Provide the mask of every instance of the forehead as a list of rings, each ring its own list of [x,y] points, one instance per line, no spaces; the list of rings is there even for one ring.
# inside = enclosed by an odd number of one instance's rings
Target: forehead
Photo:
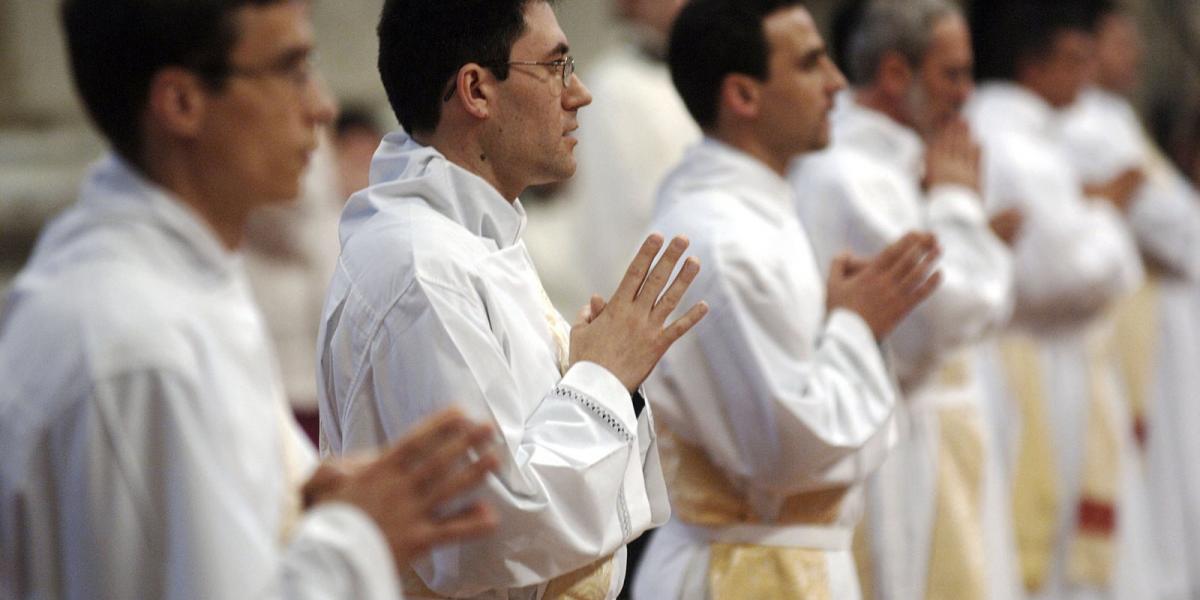
[[[566,46],[568,42],[565,34],[560,27],[553,9],[549,2],[534,0],[526,3],[523,11],[525,18],[525,30],[515,43],[513,48],[514,56],[521,52],[522,59],[537,58],[543,58],[552,53],[558,48]]]
[[[307,3],[299,0],[289,0],[265,5],[246,5],[234,10],[234,22],[237,29],[237,39],[230,54],[233,59],[251,60],[272,57],[291,51],[310,48],[313,43],[313,32]]]
[[[946,16],[938,20],[932,27],[928,58],[970,58],[972,50],[969,27],[963,16],[955,14]]]
[[[804,8],[800,6],[794,6],[781,9],[769,15],[763,22],[764,35],[771,52],[780,52],[790,55],[800,55],[822,46],[823,42],[811,14]]]

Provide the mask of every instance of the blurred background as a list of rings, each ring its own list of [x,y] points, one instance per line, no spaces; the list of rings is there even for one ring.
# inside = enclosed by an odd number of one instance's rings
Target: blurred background
[[[83,170],[104,149],[87,124],[70,87],[56,14],[57,2],[50,0],[0,0],[0,292],[24,261],[42,223],[72,201]],[[1147,124],[1164,148],[1184,152],[1196,142],[1200,92],[1200,0],[1132,0],[1126,4],[1137,14],[1147,35],[1145,77],[1135,102]],[[346,106],[359,109],[386,130],[394,126],[374,67],[376,48],[374,28],[382,0],[315,0],[312,4],[319,46],[319,65],[334,95]],[[586,84],[589,62],[624,35],[611,0],[563,0],[558,7],[560,19],[574,48]],[[538,246],[557,246],[553,225],[555,221],[554,191],[530,195],[525,200],[531,211],[530,244],[539,255]],[[832,33],[835,17],[851,0],[814,0],[808,5],[828,35]]]

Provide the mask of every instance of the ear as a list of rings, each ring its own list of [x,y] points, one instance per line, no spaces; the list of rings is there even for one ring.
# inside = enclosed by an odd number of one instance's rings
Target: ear
[[[915,76],[913,68],[901,54],[895,51],[887,51],[880,60],[877,76],[878,87],[892,98],[902,98],[906,96]]]
[[[171,67],[159,71],[151,81],[147,106],[148,118],[152,120],[157,128],[179,137],[188,138],[195,137],[202,128],[208,106],[209,92],[198,75],[180,68]]]
[[[722,83],[719,96],[720,106],[731,115],[746,119],[752,119],[758,115],[761,95],[761,82],[749,76],[735,73],[727,76]]]
[[[457,74],[456,89],[452,102],[457,102],[467,114],[477,119],[485,119],[489,117],[494,105],[497,95],[497,87],[499,82],[491,72],[483,66],[474,63],[470,63],[461,67]]]

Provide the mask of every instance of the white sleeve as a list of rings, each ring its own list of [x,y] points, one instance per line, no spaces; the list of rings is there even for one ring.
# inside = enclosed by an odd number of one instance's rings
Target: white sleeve
[[[894,366],[901,381],[908,383],[935,369],[941,357],[1005,325],[1012,312],[1012,258],[1007,248],[991,233],[981,199],[974,191],[960,186],[942,185],[934,187],[925,199],[917,196],[915,187],[902,187],[905,182],[854,164],[843,164],[827,153],[802,160],[792,179],[797,194],[799,211],[823,269],[839,252],[850,251],[861,257],[874,256],[912,230],[926,230],[936,234],[943,251],[939,266],[943,281],[937,290],[904,319],[886,341],[894,350]]]
[[[987,181],[989,207],[997,211],[1014,205],[1024,213],[1024,225],[1014,248],[1016,291],[1016,319],[1032,323],[1088,319],[1115,299],[1135,288],[1142,278],[1140,257],[1122,216],[1108,203],[1088,200],[1082,196],[1082,186],[1067,163],[1044,149],[1029,144],[1024,146],[995,146],[987,149]]]
[[[1157,150],[1146,140],[1149,157],[1146,182],[1141,187],[1128,214],[1129,222],[1142,252],[1157,267],[1171,276],[1194,281],[1200,279],[1200,195]]]
[[[399,599],[400,589],[393,559],[377,528],[363,515],[349,506],[331,506],[309,512],[302,520],[289,548],[281,542],[277,519],[270,518],[284,503],[278,488],[283,473],[247,474],[238,440],[226,437],[222,421],[233,417],[220,411],[185,377],[156,370],[139,370],[96,383],[94,397],[81,404],[82,418],[63,420],[62,428],[76,429],[69,436],[67,474],[61,480],[79,489],[64,490],[63,530],[73,538],[63,548],[64,597],[112,598],[208,598]]]
[[[685,425],[678,432],[703,444],[709,457],[736,480],[771,495],[785,495],[860,482],[882,462],[892,441],[891,416],[897,399],[894,386],[872,332],[857,314],[840,309],[814,323],[821,331],[812,331],[805,316],[825,307],[804,307],[802,302],[824,302],[820,298],[806,298],[754,257],[717,252],[700,256],[705,267],[682,305],[703,299],[710,303],[710,313],[693,331],[676,342],[651,380],[672,402],[661,404],[660,418]],[[809,268],[788,264],[781,269]]]
[[[425,417],[450,405],[460,407],[472,418],[493,424],[500,436],[497,452],[501,465],[479,494],[498,512],[500,526],[494,535],[476,541],[443,547],[413,566],[425,584],[441,595],[470,596],[487,590],[531,586],[565,574],[613,553],[646,530],[664,522],[669,514],[647,405],[636,417],[629,393],[615,376],[595,363],[576,363],[557,383],[528,398],[521,383],[536,373],[514,372],[506,346],[530,341],[497,338],[481,297],[452,287],[418,279],[388,312],[356,369],[360,383],[347,392],[349,408],[341,417],[342,451],[375,446],[381,438],[396,439]],[[345,321],[338,328],[356,327]]]
[[[974,191],[960,186],[940,185],[930,191],[925,208],[926,224],[929,231],[936,235],[942,249],[939,267],[942,277],[939,288],[901,322],[889,340],[896,352],[897,371],[903,381],[912,381],[927,374],[936,368],[940,359],[954,351],[979,340],[1006,325],[1011,315],[1013,274],[1011,253],[991,232],[981,199]]]

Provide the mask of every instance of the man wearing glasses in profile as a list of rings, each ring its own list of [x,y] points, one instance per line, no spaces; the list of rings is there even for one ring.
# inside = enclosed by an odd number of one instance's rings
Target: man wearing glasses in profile
[[[705,315],[706,305],[698,304],[670,325],[666,320],[700,268],[695,259],[681,260],[687,241],[650,236],[612,299],[594,298],[572,329],[550,304],[521,238],[526,216],[517,196],[528,186],[563,180],[573,174],[576,115],[592,98],[574,73],[574,62],[551,5],[544,0],[388,0],[381,16],[379,69],[393,109],[404,130],[387,135],[374,157],[369,187],[350,198],[341,222],[342,252],[323,311],[319,375],[322,451],[336,454],[370,448],[400,436],[422,417],[452,401],[500,432],[499,469],[484,485],[482,496],[498,513],[500,527],[492,537],[451,546],[415,563],[402,581],[411,598],[614,598],[622,586],[625,543],[666,520],[668,508],[649,407],[636,391],[666,349]]]
[[[492,530],[495,516],[482,505],[450,511],[442,505],[474,487],[497,462],[485,448],[494,431],[449,411],[414,429],[411,436],[381,456],[316,469],[315,452],[291,419],[261,315],[251,299],[238,252],[251,211],[295,198],[319,128],[334,116],[331,103],[309,62],[313,41],[308,4],[299,0],[66,0],[61,12],[76,90],[93,121],[114,150],[87,175],[78,203],[47,227],[0,314],[0,550],[0,598],[209,598],[351,598],[393,600],[400,596],[398,569],[431,545]]]

